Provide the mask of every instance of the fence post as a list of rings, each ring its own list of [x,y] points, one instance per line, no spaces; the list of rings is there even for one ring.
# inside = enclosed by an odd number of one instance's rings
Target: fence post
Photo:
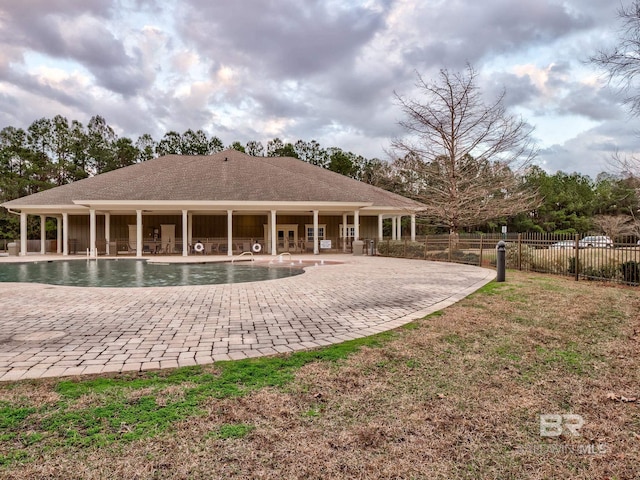
[[[480,234],[480,245],[479,262],[479,266],[482,267],[483,259],[483,236],[484,235]]]
[[[580,237],[579,233],[574,235],[575,244],[574,248],[575,254],[575,280],[579,282],[579,271],[580,267],[579,252],[579,241]]]
[[[452,260],[452,251],[451,253],[452,245],[452,234],[450,231],[448,239],[448,262],[451,262]]]
[[[404,252],[403,257],[406,258],[407,258],[407,240],[405,237],[404,248]]]
[[[425,235],[425,245],[424,254],[424,258],[426,261],[428,254],[428,235],[429,234]]]
[[[522,269],[522,264],[521,260],[522,256],[522,234],[518,233],[517,241],[518,243],[518,262],[517,260],[518,270],[521,271]]]

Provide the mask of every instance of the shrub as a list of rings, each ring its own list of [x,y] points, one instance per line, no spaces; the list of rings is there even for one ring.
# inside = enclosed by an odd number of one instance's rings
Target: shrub
[[[521,243],[520,254],[520,268],[524,270],[530,270],[533,264],[534,258],[535,248]],[[506,245],[506,268],[513,269],[518,269],[518,261],[519,251],[517,243],[509,242]]]
[[[567,271],[571,274],[575,274],[580,268],[581,267],[580,262],[576,257],[569,257],[568,261],[569,263]]]
[[[539,250],[536,255],[536,256],[532,261],[531,270],[544,273],[550,273],[566,275],[567,273],[567,258],[562,255],[553,255],[553,251],[551,255],[550,255],[548,250]]]
[[[582,273],[588,279],[612,279],[616,277],[618,272],[618,269],[615,264],[607,264],[609,265],[598,266],[600,267],[589,266],[585,267]]]
[[[382,256],[416,258],[424,258],[424,244],[419,242],[390,241],[378,242],[377,246],[378,254]]]
[[[379,255],[385,256],[398,257],[402,257],[404,252],[404,243],[395,241],[384,241],[378,243],[377,247]]]
[[[628,283],[636,284],[640,284],[640,262],[632,261],[628,261],[618,266],[622,274],[624,281]]]
[[[408,258],[424,258],[425,247],[424,243],[414,242],[408,242],[406,245],[406,251],[405,256]]]
[[[461,250],[456,250],[451,252],[451,261],[457,263],[463,263],[467,264],[478,265],[480,259],[479,255],[472,253],[466,253]],[[429,254],[428,258],[431,260],[444,261],[449,261],[449,252],[437,252],[437,253]]]

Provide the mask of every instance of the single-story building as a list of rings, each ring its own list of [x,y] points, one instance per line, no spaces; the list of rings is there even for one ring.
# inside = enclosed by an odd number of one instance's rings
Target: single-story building
[[[3,203],[3,207],[21,217],[20,254],[27,254],[27,215],[35,215],[41,218],[40,254],[52,251],[65,255],[86,252],[90,255],[128,253],[137,255],[163,253],[188,255],[217,253],[229,255],[248,250],[276,255],[283,252],[345,251],[352,240],[383,238],[383,219],[392,219],[392,238],[401,238],[401,216],[411,216],[411,237],[415,239],[415,214],[423,205],[412,200],[290,157],[254,157],[235,150],[227,150],[208,156],[167,155]],[[45,242],[45,222],[48,217],[57,218],[57,242]]]

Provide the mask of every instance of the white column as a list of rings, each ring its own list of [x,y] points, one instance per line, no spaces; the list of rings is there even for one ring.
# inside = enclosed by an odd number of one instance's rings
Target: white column
[[[347,229],[348,215],[347,213],[343,213],[343,233],[342,237],[343,245],[343,252],[346,252],[347,246]]]
[[[143,234],[142,221],[142,210],[136,210],[136,257],[141,258],[142,256],[143,239],[142,238]]]
[[[188,236],[188,241],[189,245],[193,245],[193,219],[193,215],[190,211],[188,214],[187,220]]]
[[[378,240],[381,241],[383,240],[383,216],[384,215],[380,214],[378,216]]]
[[[56,253],[61,255],[62,251],[62,221],[61,217],[56,217],[56,234],[57,232],[56,241]]]
[[[90,209],[89,213],[90,219],[90,229],[89,250],[89,254],[92,258],[97,256],[96,247],[96,213],[95,209]]]
[[[396,227],[397,219],[394,215],[392,218],[392,229],[391,240],[396,240],[397,230],[397,225]]]
[[[415,242],[416,236],[416,216],[417,215],[413,214],[411,216],[411,241],[414,242]]]
[[[359,210],[355,210],[354,213],[354,240],[360,240],[360,229],[359,214]]]
[[[397,230],[396,239],[398,240],[402,240],[402,224],[401,222],[402,216],[398,216],[397,219],[396,226],[397,224]]]
[[[233,253],[233,238],[232,234],[233,226],[233,214],[232,210],[227,210],[227,220],[228,238],[227,255],[232,257]]]
[[[188,256],[189,248],[190,240],[189,242],[188,227],[188,210],[182,210],[182,256]]]
[[[40,219],[40,241],[41,239],[40,248],[40,252],[43,256],[46,252],[46,216],[41,214]]]
[[[313,250],[315,255],[319,254],[318,231],[319,214],[318,210],[314,210],[313,213],[313,227],[314,231],[313,236]]]
[[[62,227],[63,237],[62,244],[63,252],[63,256],[67,256],[69,253],[68,242],[69,244],[69,228],[68,213],[64,212],[62,218]]]
[[[25,212],[21,212],[20,217],[20,256],[24,256],[27,255],[27,215]]]
[[[104,227],[106,246],[106,255],[110,255],[110,214],[111,213],[107,212],[104,217],[105,226]]]
[[[270,214],[270,228],[271,250],[271,255],[277,255],[277,249],[276,234],[277,236],[276,210],[271,210]]]

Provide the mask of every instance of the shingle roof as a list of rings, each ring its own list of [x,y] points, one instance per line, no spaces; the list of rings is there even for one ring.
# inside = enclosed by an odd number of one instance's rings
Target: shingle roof
[[[47,205],[72,205],[74,200],[133,201],[149,200],[182,201],[232,201],[327,202],[371,202],[373,206],[404,208],[419,208],[421,204],[401,196],[290,157],[255,157],[233,150],[227,150],[208,156],[191,156],[167,155],[7,202],[3,205],[10,208]]]

